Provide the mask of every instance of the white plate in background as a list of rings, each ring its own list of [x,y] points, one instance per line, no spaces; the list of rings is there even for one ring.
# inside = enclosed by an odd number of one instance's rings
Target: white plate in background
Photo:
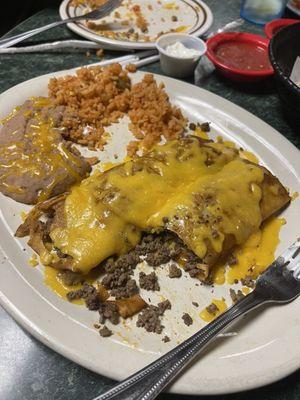
[[[108,23],[112,23],[124,20],[128,14],[128,9],[136,4],[140,6],[143,14],[149,23],[148,29],[149,31],[148,36],[155,37],[160,32],[168,33],[172,29],[180,27],[186,27],[184,33],[188,33],[194,36],[199,36],[205,33],[210,27],[213,21],[213,16],[209,7],[202,0],[160,0],[160,4],[157,0],[130,0],[130,6],[126,7],[122,6],[117,9],[109,16],[102,18]],[[147,42],[127,40],[122,40],[112,39],[97,33],[87,27],[85,21],[81,21],[74,23],[69,23],[68,26],[72,31],[83,37],[92,41],[101,43],[105,47],[123,50],[151,49],[155,49],[155,40]],[[64,0],[60,6],[59,12],[62,19],[65,19],[83,14],[84,10],[82,7],[73,7],[70,0]],[[122,19],[115,19],[113,15],[116,10],[121,13]],[[125,31],[129,29],[128,27],[122,27],[119,23],[115,30]],[[172,16],[177,16],[177,21],[172,21]],[[100,22],[101,19],[93,22]]]
[[[300,16],[300,8],[296,8],[295,5],[294,5],[292,0],[289,0],[287,4],[287,8],[291,11],[295,13],[296,15]]]

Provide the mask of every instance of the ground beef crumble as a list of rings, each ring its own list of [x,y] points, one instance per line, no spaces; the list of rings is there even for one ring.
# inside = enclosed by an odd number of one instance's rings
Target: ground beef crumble
[[[189,314],[188,313],[184,313],[182,316],[182,319],[185,324],[185,325],[189,326],[193,324],[193,320]]]
[[[207,265],[202,263],[200,259],[190,250],[184,244],[175,234],[166,231],[162,233],[154,235],[150,234],[145,235],[137,246],[127,254],[116,259],[110,258],[105,264],[106,275],[102,281],[102,283],[106,289],[112,290],[111,294],[117,298],[128,297],[134,294],[137,289],[132,281],[128,292],[125,283],[130,279],[137,264],[141,261],[142,256],[150,267],[158,267],[171,261],[176,261],[181,254],[184,254],[186,261],[183,267],[188,272],[191,277],[196,277],[205,280],[207,279]],[[171,275],[178,275],[183,272],[180,269],[176,271],[173,265]],[[164,225],[168,223],[168,218],[163,218]]]
[[[140,244],[136,246],[136,251],[141,255],[145,256],[145,261],[151,266],[156,267],[169,262],[170,260],[174,260],[178,257],[182,250],[179,244],[180,240],[174,235],[167,232],[162,233],[164,234],[156,235],[146,235]]]
[[[219,310],[219,308],[215,305],[217,304],[211,303],[210,305],[206,307],[207,312],[210,314],[215,315]]]
[[[105,337],[110,337],[112,334],[112,332],[105,324],[99,331],[100,336]]]
[[[139,273],[139,285],[141,289],[144,289],[150,291],[159,291],[160,289],[159,283],[158,282],[158,278],[155,272],[154,271],[149,274],[142,272]]]
[[[174,264],[171,264],[169,268],[169,275],[167,275],[171,278],[180,278],[182,275],[182,270]]]
[[[198,122],[197,124],[192,122],[192,123],[189,124],[189,129],[193,131],[194,131],[198,128],[200,128],[201,131],[206,132],[210,132],[210,126],[209,122],[205,122],[200,124]]]
[[[237,293],[234,289],[230,288],[230,296],[234,304],[241,300],[244,296],[244,295],[241,290],[238,290]]]
[[[81,274],[68,270],[63,270],[65,271],[60,271],[58,274],[59,280],[60,278],[63,283],[63,284],[69,286],[73,286],[84,282],[84,276]]]
[[[189,125],[189,129],[193,131],[195,131],[197,127],[198,126],[194,123],[192,121]]]
[[[185,271],[187,271],[191,277],[195,278],[196,277],[205,280],[207,279],[207,265],[202,263],[200,259],[190,250],[185,245],[177,236],[169,232],[165,232],[159,235],[147,235],[143,240],[141,244],[137,246],[137,250],[142,255],[146,256],[145,259],[150,266],[156,267],[166,263],[172,260],[175,262],[182,253],[186,261],[183,267]],[[163,223],[167,224],[169,221],[163,219]]]
[[[67,299],[70,301],[78,299],[84,299],[87,307],[90,310],[98,310],[100,302],[100,298],[99,298],[97,290],[93,285],[89,285],[89,284],[85,282],[81,288],[77,290],[71,291],[67,293]]]
[[[187,260],[184,266],[184,270],[189,273],[189,275],[193,278],[198,278],[209,283],[209,279],[207,276],[208,267],[206,264],[202,264],[199,260],[198,257],[191,252],[188,252],[187,256]]]
[[[67,293],[67,297],[69,301],[71,301],[77,299],[85,298],[90,294],[94,292],[95,289],[96,291],[95,287],[86,283],[84,283],[82,287],[80,289],[71,291]]]
[[[106,274],[101,283],[106,289],[110,290],[111,295],[117,299],[128,298],[138,293],[139,290],[135,281],[132,277],[133,271],[136,266],[140,261],[139,257],[133,250],[127,254],[120,257],[116,260],[110,258],[105,262],[104,266]]]
[[[171,303],[167,300],[160,303],[156,306],[150,305],[145,309],[138,315],[138,319],[136,325],[138,327],[142,327],[148,332],[154,332],[158,334],[161,334],[164,328],[161,322],[161,318],[166,310],[171,309]]]
[[[150,266],[154,268],[172,261],[177,261],[181,255],[184,255],[185,263],[183,267],[192,277],[201,277],[202,267],[201,260],[190,251],[176,235],[165,230],[162,234],[148,234],[144,235],[140,243],[133,249],[126,254],[118,257],[112,257],[108,259],[102,264],[105,274],[101,281],[98,284],[98,289],[92,285],[84,282],[81,289],[71,291],[67,294],[67,298],[71,301],[77,299],[84,298],[87,307],[91,310],[98,310],[100,316],[98,321],[102,326],[107,320],[116,326],[120,321],[121,315],[126,318],[120,310],[122,301],[132,301],[133,298],[138,295],[140,289],[156,291],[160,290],[157,274],[153,271],[147,275],[144,271],[139,273],[139,286],[133,276],[135,268],[142,260],[146,260]],[[161,321],[162,317],[166,310],[171,309],[171,303],[167,300],[155,305],[149,305],[141,311],[142,307],[136,307],[136,313],[139,312],[136,325],[143,328],[149,332],[161,333],[164,327]],[[178,278],[182,276],[182,270],[174,264],[170,264],[168,273],[170,278]],[[71,283],[80,283],[76,274],[72,273],[64,273],[64,279]],[[194,322],[187,313],[182,317],[186,325],[190,325]],[[131,317],[132,303],[130,309],[130,305],[122,305],[127,307]],[[103,334],[108,336],[108,331],[103,327]],[[164,218],[163,223],[168,224],[169,220]],[[107,300],[111,296],[116,300]],[[101,294],[100,287],[104,293]]]
[[[210,132],[210,124],[209,122],[205,122],[200,124],[200,129],[204,132]]]
[[[99,308],[99,312],[100,316],[99,320],[100,324],[104,324],[108,319],[112,324],[116,325],[119,323],[120,319],[119,309],[117,305],[111,302],[103,302],[105,303],[100,303]]]
[[[170,342],[170,339],[166,334],[162,339],[163,342],[165,343]]]
[[[255,287],[255,283],[254,279],[250,276],[246,276],[243,280],[242,278],[241,281],[242,285],[246,286],[250,288],[254,288]]]

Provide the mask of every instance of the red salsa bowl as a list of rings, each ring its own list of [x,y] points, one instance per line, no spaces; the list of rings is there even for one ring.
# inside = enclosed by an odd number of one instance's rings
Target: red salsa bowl
[[[232,32],[218,34],[207,40],[207,56],[213,63],[218,71],[223,75],[235,81],[242,82],[255,82],[267,78],[275,73],[269,59],[268,48],[269,40],[261,36],[248,33]]]

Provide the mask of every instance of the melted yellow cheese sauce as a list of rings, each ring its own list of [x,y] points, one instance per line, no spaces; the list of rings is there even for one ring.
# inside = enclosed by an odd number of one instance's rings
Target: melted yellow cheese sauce
[[[243,150],[239,150],[241,151],[239,153],[241,158],[247,160],[256,164],[259,164],[259,161],[257,157],[251,152]]]
[[[259,231],[249,237],[245,244],[234,251],[234,253],[237,259],[237,264],[232,266],[228,269],[226,279],[229,284],[233,284],[235,280],[239,280],[245,278],[246,276],[250,276],[255,279],[275,260],[275,251],[279,242],[279,232],[281,227],[285,224],[285,219],[273,217],[264,223]]]
[[[197,127],[193,133],[192,131],[192,134],[206,140],[210,139],[209,138],[208,133],[202,130],[200,129],[202,128]]]
[[[50,234],[55,246],[59,248],[62,252],[73,257],[73,270],[86,273],[99,264],[101,261],[114,254],[121,254],[126,252],[133,246],[137,244],[140,238],[140,232],[136,228],[117,216],[113,213],[93,196],[94,191],[99,181],[96,174],[92,179],[88,178],[79,185],[73,188],[71,193],[66,199],[64,208],[66,219],[66,226],[54,229]]]
[[[190,27],[190,25],[182,25],[174,29],[175,32],[179,32],[178,33],[187,31]]]
[[[298,192],[294,192],[291,196],[292,201],[297,200],[295,199],[299,198],[299,193]]]
[[[104,163],[101,163],[100,168],[101,166],[101,171],[104,172],[109,170],[113,168],[118,165],[118,163],[108,162]]]
[[[24,222],[28,216],[28,213],[24,211],[23,210],[20,214],[22,221]]]
[[[67,300],[67,296],[66,298],[67,293],[73,290],[77,290],[81,288],[83,286],[80,284],[72,286],[65,285],[59,276],[59,270],[57,270],[53,268],[48,266],[45,267],[44,279],[44,283],[55,293],[60,297],[66,300]],[[79,300],[72,300],[72,303],[78,304],[82,304],[84,303],[82,299],[77,299]]]
[[[46,188],[39,193],[38,201],[43,201],[49,198],[53,189],[59,182],[65,178],[65,173],[74,177],[78,182],[81,178],[74,168],[79,162],[72,152],[62,144],[60,134],[55,130],[51,119],[46,122],[42,119],[39,110],[28,112],[34,121],[22,140],[14,139],[13,137],[18,134],[18,131],[12,133],[12,137],[8,144],[0,146],[0,150],[3,158],[9,160],[0,163],[1,168],[5,168],[7,172],[1,175],[1,180],[0,184],[8,191],[12,193],[22,193],[24,189],[9,184],[4,180],[10,176],[20,176],[22,175],[37,176],[44,178],[52,175],[53,179],[49,183]],[[49,98],[33,98],[34,106],[37,107],[49,106]],[[8,122],[16,113],[20,108],[16,108],[2,123]],[[60,169],[67,171],[60,175],[51,173],[54,171],[59,171]],[[27,152],[28,143],[30,143],[31,150]]]
[[[212,303],[215,304],[218,309],[214,314],[208,312],[206,308],[201,311],[199,315],[201,319],[205,321],[206,322],[210,322],[227,310],[227,305],[224,299],[219,299],[221,300],[215,299],[214,300],[213,298]]]
[[[39,263],[37,257],[36,253],[35,255],[34,253],[30,259],[29,258],[28,264],[33,267],[37,266]]]
[[[165,3],[162,7],[162,8],[170,10],[177,8],[178,8],[178,7],[175,2],[168,2],[170,3]]]
[[[82,284],[73,285],[71,286],[64,283],[60,276],[61,271],[53,268],[49,266],[45,266],[44,283],[55,293],[60,297],[67,300],[67,293],[71,291],[80,289],[82,286]],[[98,269],[95,269],[85,276],[85,282],[92,284],[96,282],[102,272]],[[76,300],[72,300],[72,304],[83,304],[84,302],[81,298]]]
[[[257,230],[262,222],[259,203],[261,198],[261,191],[259,185],[263,179],[263,171],[259,168],[243,162],[239,159],[235,159],[227,164],[212,176],[204,174],[183,189],[175,196],[170,198],[166,203],[149,221],[151,226],[160,226],[162,217],[166,217],[171,221],[168,228],[174,231],[196,255],[202,258],[206,255],[209,242],[216,253],[221,253],[226,235],[233,235],[239,244],[244,242],[252,232]],[[200,213],[208,219],[202,223],[198,223]],[[211,196],[212,202],[204,202],[208,194]],[[199,200],[195,205],[195,195]],[[190,217],[186,218],[187,212],[191,213]],[[213,231],[218,233],[214,236]]]
[[[108,257],[115,254],[123,254],[139,242],[142,231],[156,232],[166,228],[176,233],[194,253],[203,259],[210,250],[221,254],[225,237],[232,235],[235,239],[235,243],[241,244],[254,232],[258,230],[262,221],[260,208],[261,192],[260,186],[263,180],[263,170],[255,165],[246,163],[239,157],[238,152],[230,143],[204,143],[195,138],[187,141],[171,141],[162,146],[157,146],[149,153],[140,158],[124,163],[101,174],[97,172],[72,189],[71,194],[67,196],[64,206],[65,223],[49,232],[54,245],[64,253],[72,257],[72,270],[86,273]]]
[[[238,247],[233,251],[233,255],[237,258],[237,264],[230,266],[226,266],[223,262],[216,265],[213,271],[212,280],[214,284],[221,285],[226,282],[230,285],[249,276],[256,280],[260,274],[264,272],[267,267],[274,261],[276,248],[279,242],[279,235],[281,227],[285,224],[284,218],[272,217],[263,223],[261,228],[249,237],[246,243]],[[214,316],[205,309],[201,311],[200,316],[205,322],[210,322],[217,316],[226,311],[227,307],[223,300],[215,300],[211,301],[220,309]],[[251,289],[244,286],[241,291],[245,295],[249,294]]]
[[[242,287],[242,292],[245,296],[246,295],[250,293],[250,288],[248,287],[244,287],[246,286]]]
[[[243,279],[247,276],[251,276],[255,279],[274,261],[276,248],[279,242],[279,235],[281,227],[285,224],[285,219],[276,217],[272,217],[263,223],[260,229],[256,232],[252,234],[244,244],[234,249],[233,254],[237,260],[237,264],[227,267],[224,263],[220,263],[215,266],[212,279],[214,284],[221,285],[225,283],[232,284],[239,280]]]

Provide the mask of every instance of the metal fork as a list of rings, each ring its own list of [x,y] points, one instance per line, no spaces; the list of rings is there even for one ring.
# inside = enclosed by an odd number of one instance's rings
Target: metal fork
[[[298,241],[289,247],[281,256],[276,259],[262,275],[258,279],[254,290],[235,305],[230,308],[187,340],[140,371],[134,374],[94,400],[150,400],[155,398],[199,353],[206,345],[216,338],[218,334],[239,317],[266,303],[287,303],[297,298],[300,293],[300,242]]]
[[[108,2],[104,4],[101,8],[94,10],[86,14],[81,16],[77,16],[67,19],[54,22],[41,27],[4,39],[0,39],[0,48],[4,48],[9,47],[26,39],[49,29],[51,29],[60,25],[83,20],[93,20],[97,19],[102,18],[108,15],[116,8],[120,5],[122,0],[108,0]]]

